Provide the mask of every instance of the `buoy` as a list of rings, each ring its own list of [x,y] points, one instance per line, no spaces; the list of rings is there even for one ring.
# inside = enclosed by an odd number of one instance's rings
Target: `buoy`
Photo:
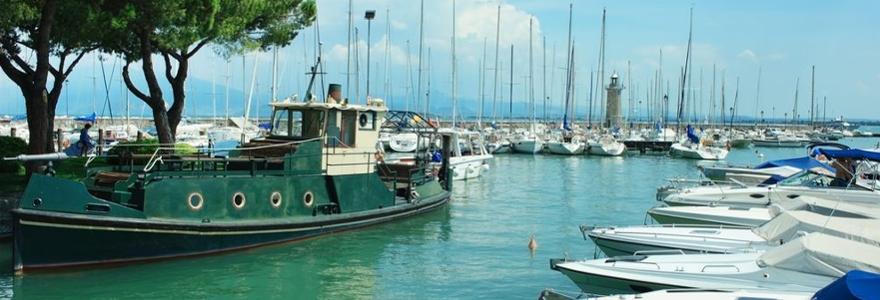
[[[536,240],[533,233],[532,235],[531,233],[530,238],[528,245],[529,250],[534,251],[537,249],[538,245]]]

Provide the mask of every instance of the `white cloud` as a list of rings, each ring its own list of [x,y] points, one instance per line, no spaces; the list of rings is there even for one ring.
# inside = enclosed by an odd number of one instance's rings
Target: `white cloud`
[[[758,58],[757,54],[753,51],[749,49],[746,49],[742,51],[737,55],[738,58],[746,60],[753,62],[758,62]]]
[[[393,30],[404,30],[408,29],[408,27],[407,23],[401,21],[395,20],[391,20],[391,26]]]

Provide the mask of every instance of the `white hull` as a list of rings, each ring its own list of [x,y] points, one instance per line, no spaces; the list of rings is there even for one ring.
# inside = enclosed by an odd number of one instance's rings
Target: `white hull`
[[[805,141],[795,140],[772,140],[756,139],[752,141],[753,145],[757,147],[771,147],[792,148],[796,148],[803,147],[806,143]]]
[[[467,180],[480,177],[485,172],[489,170],[489,166],[487,161],[493,159],[492,155],[474,155],[472,156],[468,156],[454,157],[450,158],[450,164],[453,174],[453,180]]]
[[[580,143],[564,142],[549,142],[547,145],[547,150],[549,153],[561,155],[578,155],[583,154],[584,150],[584,145]]]
[[[711,160],[722,160],[726,158],[728,151],[720,148],[708,147],[692,145],[687,145],[680,143],[676,143],[671,146],[670,154],[677,157],[692,159]]]
[[[591,143],[589,149],[589,154],[593,155],[606,156],[620,156],[625,152],[626,148],[625,144],[618,142],[612,143]]]
[[[543,148],[543,142],[537,140],[533,140],[521,140],[512,142],[513,150],[518,153],[535,154],[540,152]]]
[[[648,214],[657,222],[661,224],[715,225],[753,227],[758,226],[768,221],[773,217],[769,208],[749,208],[745,209],[722,206],[711,207],[707,206],[675,206],[673,207],[656,207],[648,210]]]

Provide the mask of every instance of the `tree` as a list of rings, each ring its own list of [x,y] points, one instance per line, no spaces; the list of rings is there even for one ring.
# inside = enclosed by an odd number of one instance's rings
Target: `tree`
[[[26,104],[27,121],[30,135],[28,152],[32,154],[46,153],[54,149],[51,137],[54,128],[55,109],[65,81],[82,57],[94,48],[101,32],[95,30],[101,17],[93,2],[82,0],[0,0],[0,69],[20,88]],[[31,62],[27,59],[32,53],[36,60]],[[47,89],[51,81],[51,89]]]
[[[213,44],[224,56],[260,48],[265,49],[270,47],[287,45],[295,38],[299,30],[309,25],[315,19],[316,7],[313,0],[190,0],[146,1],[107,1],[105,8],[115,15],[112,38],[106,39],[102,47],[105,51],[120,54],[126,62],[121,73],[127,88],[153,110],[153,116],[160,144],[174,144],[177,126],[181,120],[186,98],[185,87],[189,66],[189,60],[206,45]],[[164,95],[154,68],[155,57],[161,57],[164,63],[164,77],[170,83],[173,101],[170,108],[166,107]],[[130,65],[139,60],[147,88],[144,92],[131,80]]]

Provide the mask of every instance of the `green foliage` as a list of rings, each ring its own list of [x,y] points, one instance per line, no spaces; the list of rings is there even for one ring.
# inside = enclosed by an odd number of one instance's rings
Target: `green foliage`
[[[12,157],[27,153],[28,149],[27,144],[24,140],[14,137],[4,136],[0,138],[0,157]],[[22,168],[22,163],[15,161],[6,161],[0,160],[0,173],[18,173]]]
[[[156,139],[145,139],[147,140],[121,142],[111,149],[108,154],[111,156],[118,156],[130,153],[131,154],[141,154],[152,155],[159,146],[159,141]],[[188,144],[179,143],[175,145],[175,154],[180,155],[198,154],[198,149]]]

